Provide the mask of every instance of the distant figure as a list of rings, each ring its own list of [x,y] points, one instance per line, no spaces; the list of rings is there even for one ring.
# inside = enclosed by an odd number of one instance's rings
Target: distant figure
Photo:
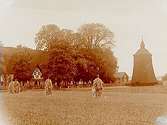
[[[93,87],[91,88],[95,88],[95,92],[96,94],[94,95],[99,96],[103,95],[102,94],[103,86],[103,82],[99,77],[99,75],[96,76],[98,77],[94,79],[93,83]]]
[[[15,79],[14,84],[14,93],[20,93],[21,91],[21,86],[19,82],[18,83],[17,79]]]
[[[73,87],[74,83],[72,80],[70,83],[70,87]]]
[[[89,87],[90,86],[91,86],[92,83],[90,79],[88,82]]]
[[[14,81],[12,79],[9,84],[8,89],[9,94],[14,94]]]
[[[24,82],[22,80],[20,83],[20,93],[24,88]]]
[[[26,89],[30,87],[30,82],[27,80],[25,87]]]
[[[85,82],[87,81],[83,82],[83,86],[86,87],[87,86],[87,82]]]
[[[57,90],[58,85],[56,81],[54,85],[55,87]]]
[[[96,90],[95,86],[92,86],[92,96],[95,97],[96,97]]]
[[[46,95],[52,95],[52,88],[53,88],[51,79],[49,77],[45,82],[45,89]]]
[[[78,82],[79,86],[79,87],[83,87],[83,82],[80,78],[79,84]]]
[[[60,83],[60,88],[63,88],[64,86],[64,81],[63,79]]]

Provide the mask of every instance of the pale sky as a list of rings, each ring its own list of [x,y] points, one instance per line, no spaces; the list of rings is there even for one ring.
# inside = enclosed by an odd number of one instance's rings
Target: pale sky
[[[165,60],[167,53],[166,44],[167,46],[167,0],[0,0],[0,41],[3,41],[4,46],[15,46],[21,44],[34,48],[34,36],[36,32],[40,29],[41,25],[46,24],[56,24],[62,28],[66,28],[70,29],[75,30],[81,25],[85,23],[101,23],[105,25],[115,34],[116,45],[114,49],[115,56],[118,57],[119,71],[126,71],[131,77],[133,66],[133,55],[139,47],[142,36],[145,42],[146,46],[153,56],[153,63],[155,72],[157,76],[162,75],[167,72],[167,60]]]

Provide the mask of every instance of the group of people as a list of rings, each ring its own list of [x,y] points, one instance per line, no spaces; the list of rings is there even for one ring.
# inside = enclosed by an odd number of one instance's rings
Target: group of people
[[[11,80],[9,83],[8,88],[9,93],[12,94],[17,94],[21,92],[21,84],[16,78],[15,80]],[[45,89],[46,95],[51,95],[52,94],[52,90],[53,86],[52,85],[52,81],[48,78],[45,82]]]
[[[78,88],[86,87],[90,87],[92,84],[91,80],[90,80],[87,82],[80,79],[78,82],[74,81],[67,82],[67,81],[62,80],[59,85],[60,88],[65,88],[78,87],[76,88],[80,87]],[[56,87],[57,86],[57,82],[55,82],[54,86]]]
[[[97,97],[102,95],[103,87],[103,83],[104,85],[103,81],[99,78],[99,74],[97,77],[97,78],[94,79],[92,87],[92,95],[93,97]],[[45,89],[46,95],[51,95],[52,93],[52,91],[53,87],[52,82],[50,78],[48,78],[45,82]]]
[[[99,74],[96,79],[95,77],[94,81],[93,79],[92,92],[92,96],[95,97],[100,96],[102,95],[103,85],[103,81],[99,78]],[[18,83],[17,79],[13,80],[10,81],[12,82],[10,82],[8,87],[9,93],[13,94],[20,93],[21,91],[21,86],[19,82]],[[53,87],[52,80],[48,77],[45,82],[45,91],[46,95],[52,95],[52,91]]]

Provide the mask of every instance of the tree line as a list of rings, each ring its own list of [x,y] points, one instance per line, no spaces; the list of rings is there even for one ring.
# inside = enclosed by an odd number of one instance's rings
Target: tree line
[[[81,26],[77,31],[66,29],[62,29],[54,24],[43,25],[40,29],[35,35],[35,40],[36,49],[35,53],[30,49],[26,47],[18,46],[18,49],[23,51],[12,54],[10,57],[3,59],[6,66],[6,72],[14,74],[15,78],[20,81],[24,81],[31,80],[33,70],[35,66],[39,66],[42,72],[44,79],[51,77],[52,81],[61,82],[62,80],[67,81],[77,81],[81,80],[86,81],[92,80],[99,74],[101,78],[104,82],[115,82],[114,74],[117,69],[117,60],[112,50],[114,46],[115,42],[113,39],[115,35],[109,29],[102,24],[94,23],[86,24]]]

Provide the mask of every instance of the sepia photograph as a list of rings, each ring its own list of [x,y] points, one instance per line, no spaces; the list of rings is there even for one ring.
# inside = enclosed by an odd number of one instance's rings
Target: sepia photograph
[[[167,125],[167,60],[165,55],[167,54],[167,0],[0,0],[0,125]]]

